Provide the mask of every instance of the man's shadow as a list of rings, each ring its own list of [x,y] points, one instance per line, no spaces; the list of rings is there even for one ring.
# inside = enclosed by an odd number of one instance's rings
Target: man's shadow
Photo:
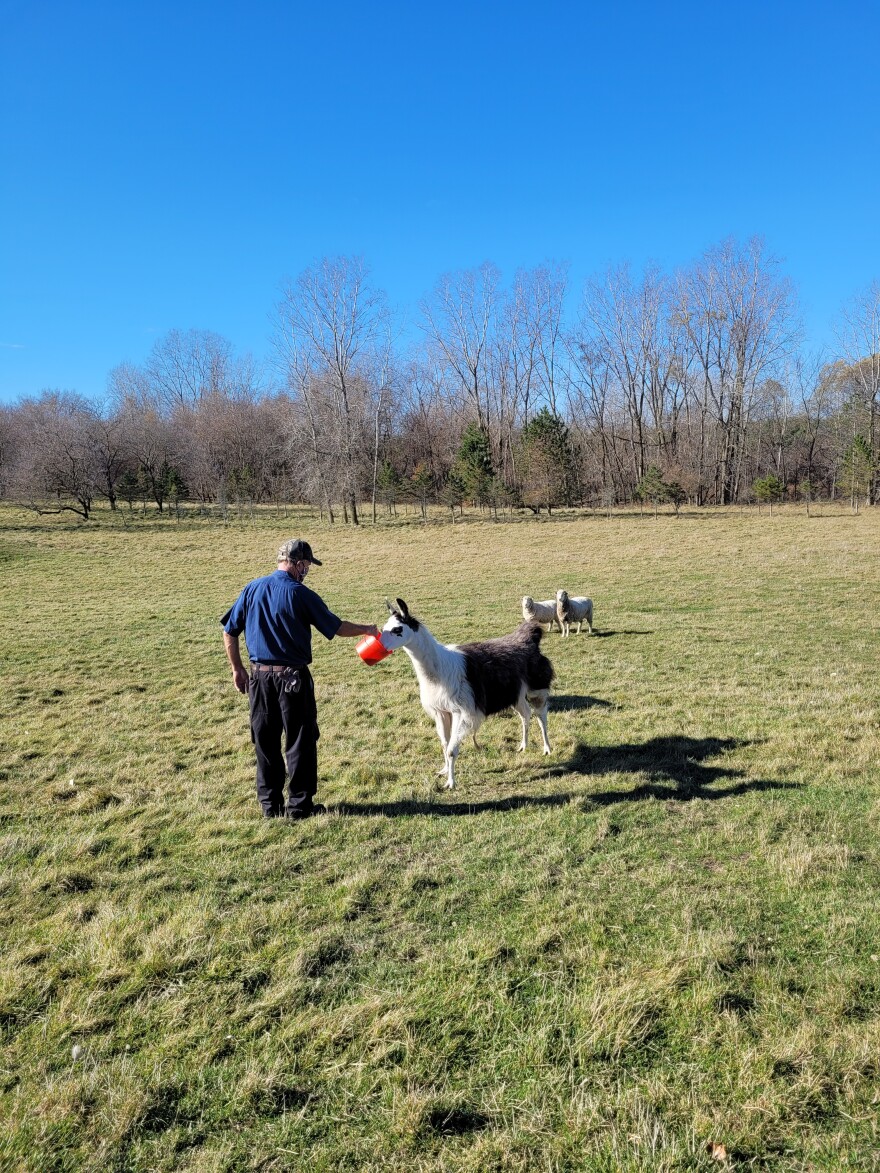
[[[421,799],[403,800],[381,803],[351,802],[340,802],[333,810],[342,815],[381,816],[391,817],[423,815],[440,817],[483,814],[489,812],[512,811],[529,807],[558,807],[570,804],[577,796],[570,793],[546,795],[512,795],[499,799],[474,802],[461,801],[451,802],[444,800],[439,793],[436,801]]]
[[[763,779],[745,779],[742,771],[730,766],[705,764],[706,760],[752,743],[742,740],[715,737],[697,738],[675,735],[650,739],[642,743],[602,746],[579,744],[569,761],[554,768],[551,772],[558,775],[574,773],[590,777],[607,774],[627,773],[647,775],[648,780],[632,789],[599,791],[583,796],[589,804],[601,806],[627,801],[640,801],[650,798],[683,801],[698,799],[714,800],[754,791],[800,788],[801,784]],[[727,785],[716,785],[723,780],[730,780]]]

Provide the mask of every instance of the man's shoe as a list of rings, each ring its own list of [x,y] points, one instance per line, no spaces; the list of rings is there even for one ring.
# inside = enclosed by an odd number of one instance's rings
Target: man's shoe
[[[296,820],[300,820],[319,815],[323,815],[327,813],[325,805],[317,803],[306,809],[295,808],[287,811],[287,818]]]

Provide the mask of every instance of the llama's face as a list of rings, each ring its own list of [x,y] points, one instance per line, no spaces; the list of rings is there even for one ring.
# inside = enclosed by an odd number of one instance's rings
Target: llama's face
[[[390,617],[382,629],[380,638],[383,645],[387,650],[392,651],[407,644],[412,638],[418,627],[418,621],[411,616],[402,600],[397,600],[397,607],[391,609]]]

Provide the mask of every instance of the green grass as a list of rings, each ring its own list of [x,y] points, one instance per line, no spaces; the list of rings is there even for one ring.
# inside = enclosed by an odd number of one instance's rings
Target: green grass
[[[0,513],[0,601],[6,624],[0,695],[0,921],[4,940],[0,978],[0,1168],[36,1170],[695,1170],[721,1167],[706,1145],[724,1145],[729,1169],[880,1168],[880,942],[878,650],[880,515],[710,512],[682,517],[601,517],[324,528],[303,516],[238,524],[39,520],[10,509]],[[544,641],[558,673],[550,722],[553,756],[541,757],[536,727],[527,754],[517,756],[518,717],[494,717],[461,753],[455,794],[436,790],[440,749],[403,653],[370,670],[356,658],[353,640],[314,641],[321,727],[320,794],[330,816],[296,825],[259,820],[245,702],[231,687],[217,620],[246,580],[270,569],[278,541],[300,530],[325,562],[311,583],[345,619],[383,622],[383,597],[401,595],[443,642],[500,634],[516,625],[521,594],[547,597],[559,586],[594,596],[597,635]]]

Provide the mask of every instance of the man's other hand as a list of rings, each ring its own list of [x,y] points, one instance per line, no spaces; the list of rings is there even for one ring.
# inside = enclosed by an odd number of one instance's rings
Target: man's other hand
[[[249,687],[249,677],[247,672],[244,667],[235,667],[232,673],[235,687],[241,694],[247,694]]]

